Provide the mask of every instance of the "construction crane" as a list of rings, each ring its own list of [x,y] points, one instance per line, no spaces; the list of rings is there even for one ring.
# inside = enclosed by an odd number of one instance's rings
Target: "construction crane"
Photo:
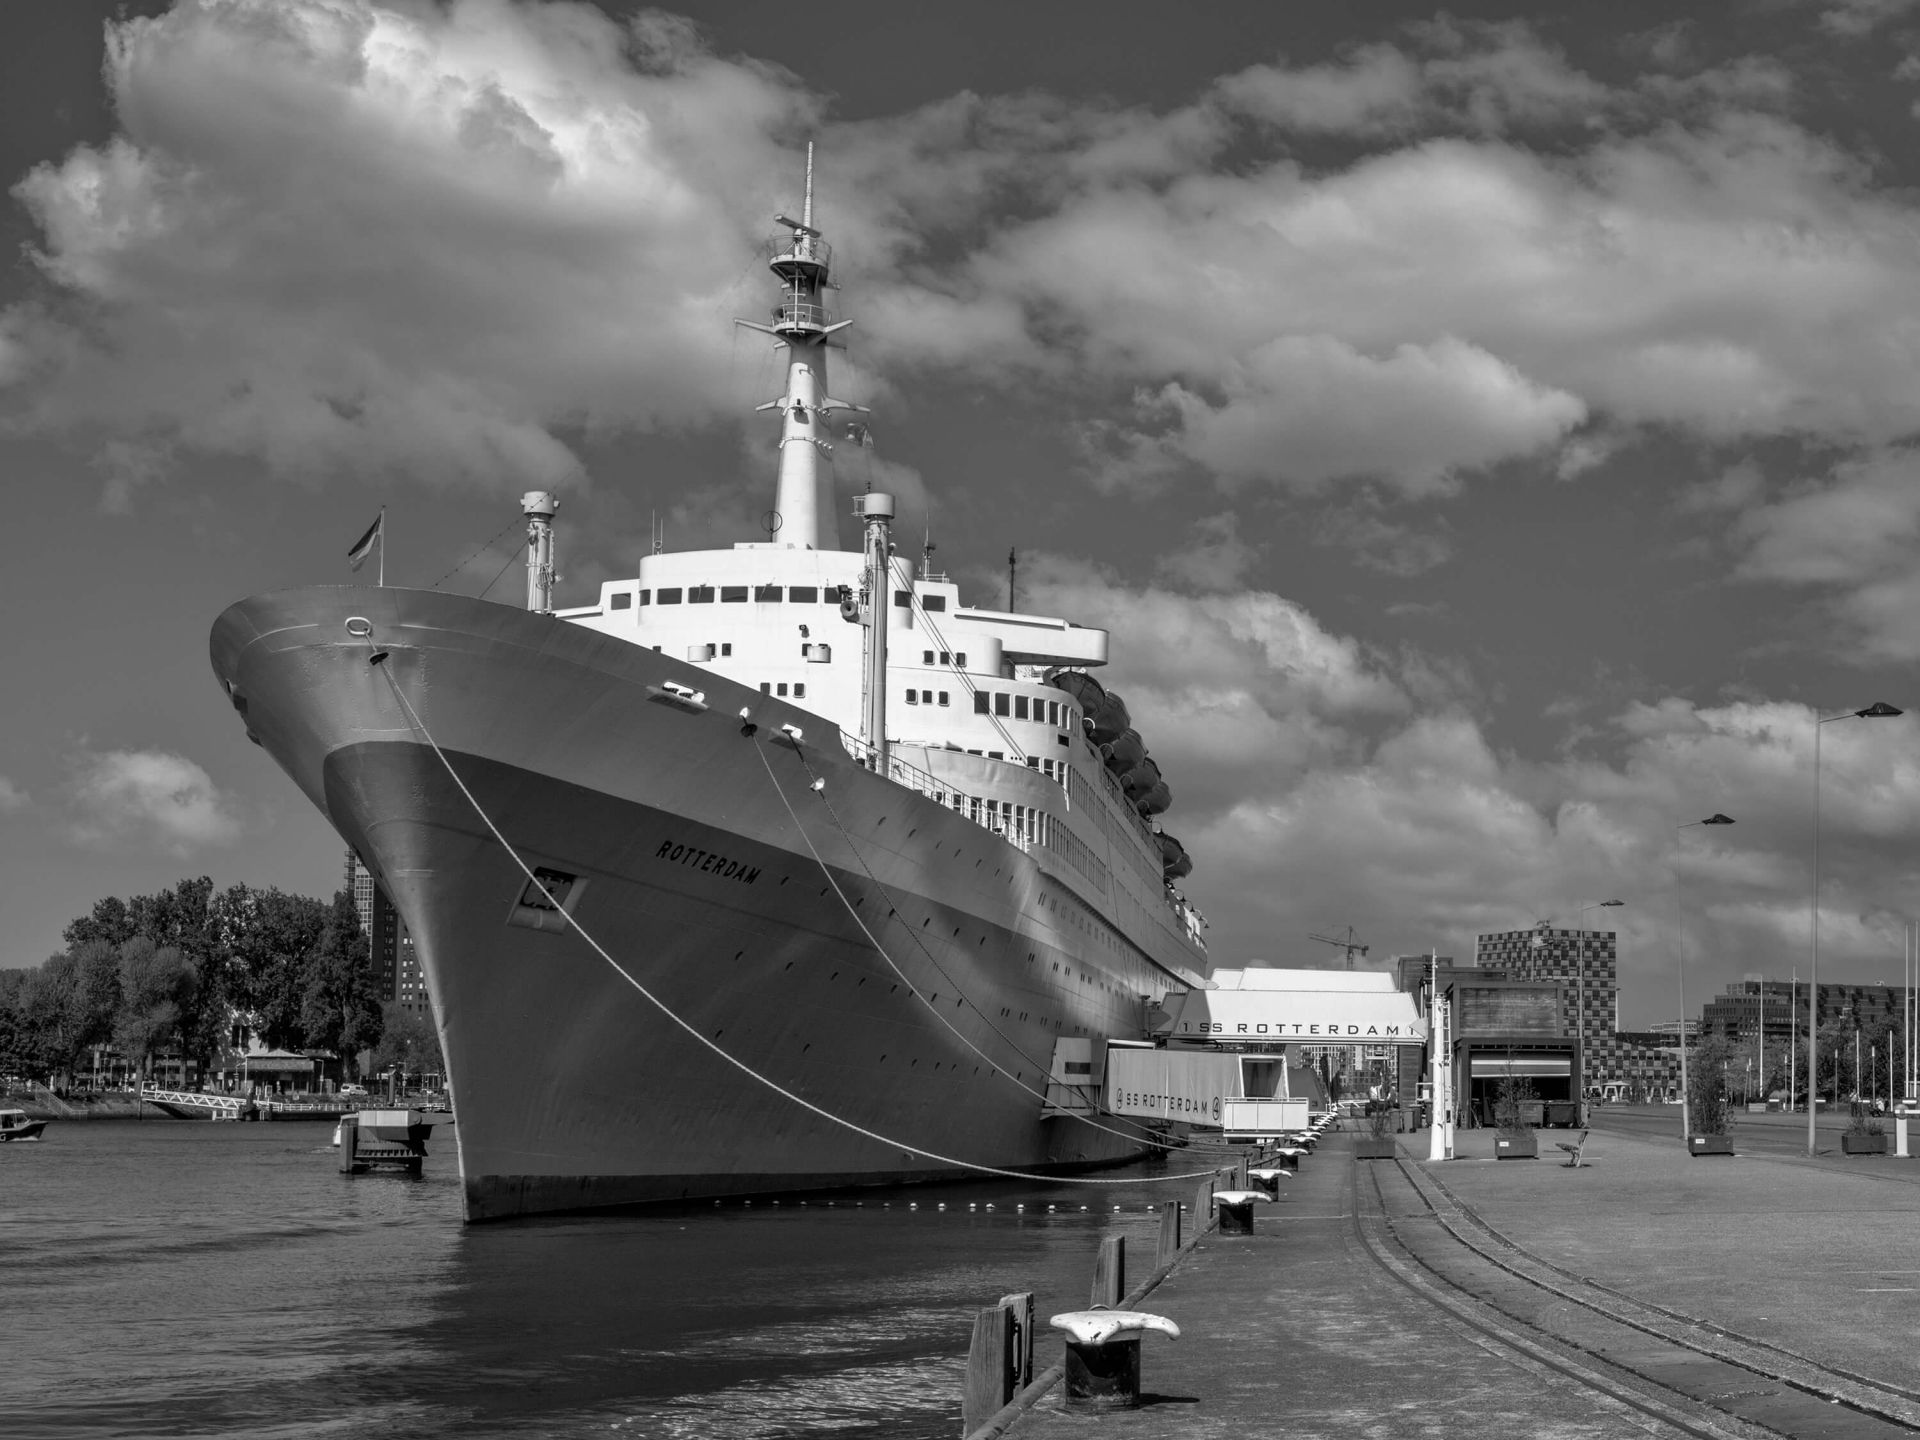
[[[1346,969],[1352,971],[1354,956],[1357,952],[1363,958],[1368,952],[1370,946],[1355,941],[1353,928],[1349,925],[1344,939],[1326,935],[1310,934],[1308,938],[1335,946],[1345,951]]]

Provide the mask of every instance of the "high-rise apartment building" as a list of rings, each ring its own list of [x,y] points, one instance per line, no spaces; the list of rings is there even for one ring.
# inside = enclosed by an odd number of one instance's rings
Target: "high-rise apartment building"
[[[346,883],[358,909],[363,932],[368,938],[378,993],[384,1001],[398,1002],[404,1009],[426,1013],[429,1005],[427,989],[410,934],[383,889],[351,849],[346,855]]]

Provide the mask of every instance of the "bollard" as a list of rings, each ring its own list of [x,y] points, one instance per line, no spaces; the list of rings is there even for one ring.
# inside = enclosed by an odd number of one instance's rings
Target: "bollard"
[[[1089,1303],[1092,1308],[1112,1308],[1118,1305],[1127,1292],[1125,1276],[1125,1235],[1114,1234],[1102,1239],[1097,1256]]]
[[[1201,1182],[1196,1190],[1192,1205],[1193,1223],[1190,1231],[1196,1238],[1206,1232],[1210,1222],[1215,1180],[1210,1178]]]
[[[1290,1170],[1275,1166],[1251,1169],[1248,1175],[1253,1184],[1265,1190],[1271,1196],[1277,1200],[1282,1180],[1291,1180],[1292,1174]]]
[[[1900,1106],[1895,1109],[1896,1121],[1896,1158],[1909,1158],[1908,1112],[1904,1106]]]
[[[1167,1265],[1177,1258],[1181,1247],[1181,1226],[1180,1205],[1176,1200],[1162,1203],[1156,1265],[1161,1266]]]
[[[1225,1190],[1217,1193],[1214,1198],[1218,1209],[1219,1231],[1222,1235],[1250,1235],[1254,1234],[1253,1207],[1255,1203],[1272,1203],[1272,1197],[1260,1190]]]
[[[1138,1408],[1140,1388],[1140,1342],[1145,1331],[1154,1330],[1178,1338],[1178,1325],[1163,1317],[1135,1311],[1091,1310],[1054,1315],[1049,1323],[1067,1333],[1063,1371],[1065,1407],[1070,1411],[1107,1411]]]

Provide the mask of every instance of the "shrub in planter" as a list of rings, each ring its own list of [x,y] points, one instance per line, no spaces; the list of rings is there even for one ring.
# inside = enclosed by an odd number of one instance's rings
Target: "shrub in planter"
[[[1734,1112],[1727,1093],[1725,1072],[1734,1052],[1730,1043],[1723,1035],[1710,1035],[1692,1049],[1690,1058],[1687,1101],[1688,1115],[1689,1153],[1733,1155],[1732,1137]]]
[[[1843,1154],[1883,1154],[1887,1152],[1887,1139],[1884,1126],[1880,1120],[1869,1115],[1857,1100],[1853,1105],[1849,1128],[1842,1136]]]
[[[1358,1159],[1392,1159],[1397,1151],[1393,1133],[1395,1118],[1394,1108],[1385,1101],[1369,1101],[1366,1113],[1366,1131],[1364,1137],[1356,1141],[1355,1154]]]
[[[1529,1122],[1531,1115],[1537,1108],[1537,1098],[1530,1078],[1509,1075],[1502,1077],[1496,1096],[1494,1115],[1497,1132],[1495,1148],[1497,1158],[1538,1158],[1537,1138]]]

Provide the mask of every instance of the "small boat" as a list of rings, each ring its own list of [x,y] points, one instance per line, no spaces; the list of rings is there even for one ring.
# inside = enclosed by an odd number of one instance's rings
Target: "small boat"
[[[7,1109],[0,1111],[0,1143],[19,1141],[37,1141],[42,1137],[47,1121],[31,1119],[23,1110]]]

